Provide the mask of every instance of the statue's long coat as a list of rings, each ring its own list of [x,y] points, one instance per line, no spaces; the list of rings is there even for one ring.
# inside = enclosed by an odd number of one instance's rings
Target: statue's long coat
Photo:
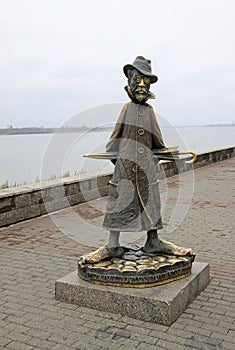
[[[156,167],[153,157],[152,149],[157,149],[165,147],[161,133],[153,108],[147,104],[143,105],[131,102],[124,105],[118,120],[106,148],[106,152],[119,152],[115,166],[114,173],[109,185],[109,194],[104,221],[104,227],[111,230],[128,231],[139,231],[162,228],[160,208],[160,199]]]

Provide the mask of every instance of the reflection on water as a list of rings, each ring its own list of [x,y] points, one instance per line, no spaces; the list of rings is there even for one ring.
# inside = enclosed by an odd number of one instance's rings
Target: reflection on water
[[[8,181],[10,185],[15,183],[20,184],[33,182],[42,175],[42,178],[50,178],[54,176],[60,177],[68,172],[72,175],[79,173],[88,174],[94,174],[111,171],[114,167],[110,161],[89,159],[81,157],[85,153],[101,152],[105,150],[105,145],[110,136],[110,132],[105,132],[91,132],[83,134],[78,133],[62,134],[18,135],[0,136],[0,185]],[[234,146],[234,142],[235,127],[181,127],[177,128],[161,126],[165,142],[167,146],[178,145],[181,150],[191,149],[197,152],[202,152],[225,147]]]

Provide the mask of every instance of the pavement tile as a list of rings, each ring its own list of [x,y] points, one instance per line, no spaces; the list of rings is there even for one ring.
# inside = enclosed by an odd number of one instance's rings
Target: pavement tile
[[[146,335],[136,333],[132,333],[131,335],[131,339],[136,340],[140,342],[141,342],[141,341],[151,345],[155,345],[158,339],[158,338]]]
[[[6,334],[6,338],[10,339],[11,340],[15,340],[23,343],[27,343],[31,338],[31,336],[27,334],[27,335],[23,333],[13,332]]]
[[[210,337],[198,334],[195,334],[194,336],[194,340],[199,342],[200,343],[205,347],[212,346],[220,348],[221,346],[222,341],[220,339],[216,339],[211,336]]]
[[[133,325],[127,325],[125,329],[131,332],[141,334],[147,335],[150,334],[151,336],[151,332],[150,329],[148,329],[140,327]]]
[[[176,349],[179,350],[186,350],[189,348],[182,344],[176,344],[175,342],[171,342],[166,340],[159,340],[156,345],[155,350],[156,348],[159,349],[176,350]],[[147,348],[142,349],[144,350],[147,349]],[[142,350],[141,347],[140,350]]]
[[[56,344],[56,343],[51,341],[42,339],[43,338],[34,337],[32,338],[31,339],[27,341],[27,345],[28,344],[34,347],[36,346],[41,347],[44,349],[48,349],[49,350],[55,346]]]
[[[14,341],[10,342],[7,346],[6,344],[6,349],[19,350],[33,350],[33,347],[24,343],[22,343],[17,341]]]
[[[0,345],[1,347],[5,347],[7,345],[11,342],[12,342],[12,340],[8,338],[2,337],[1,335],[0,340]]]
[[[235,338],[232,336],[231,336],[227,333],[222,334],[221,332],[217,333],[219,332],[213,332],[211,336],[213,339],[217,339],[223,341],[226,339],[226,341],[230,342],[230,343],[234,344],[234,348],[235,346]]]
[[[223,349],[230,350],[234,350],[234,344],[230,342],[224,341],[223,341],[221,345],[222,350]]]

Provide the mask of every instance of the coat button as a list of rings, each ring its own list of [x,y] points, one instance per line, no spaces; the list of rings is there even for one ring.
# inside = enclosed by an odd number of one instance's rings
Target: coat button
[[[140,147],[138,148],[138,152],[142,154],[143,152],[144,154],[144,148]]]
[[[138,114],[141,116],[143,116],[144,112],[143,110],[139,110]]]
[[[137,131],[139,135],[143,135],[144,133],[144,129],[140,128],[141,129],[137,129],[139,130]]]

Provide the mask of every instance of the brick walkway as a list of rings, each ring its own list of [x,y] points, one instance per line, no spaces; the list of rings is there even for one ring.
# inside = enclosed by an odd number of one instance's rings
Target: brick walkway
[[[96,350],[109,349],[113,350],[192,349],[216,350],[225,349],[235,349],[235,315],[234,308],[235,300],[234,285],[235,267],[234,245],[235,219],[235,158],[214,165],[198,169],[194,173],[194,181],[195,187],[191,205],[184,219],[173,233],[168,233],[166,224],[160,236],[178,244],[192,247],[197,254],[197,260],[210,262],[212,279],[205,291],[194,301],[173,325],[169,327],[136,320],[116,314],[101,312],[86,308],[55,301],[54,296],[54,284],[57,279],[76,269],[76,257],[105,241],[106,236],[102,235],[102,230],[95,227],[101,223],[105,200],[103,199],[73,207],[74,218],[69,210],[62,210],[50,216],[45,216],[16,224],[0,230],[0,349],[29,350],[33,349],[68,350]],[[176,202],[180,208],[186,208],[192,182],[192,174],[186,173],[181,175],[184,190],[182,196],[178,198],[179,177],[168,178],[168,193],[165,183],[161,185],[162,199],[167,202],[163,212],[163,220],[167,223],[176,209]],[[143,242],[144,234],[134,235],[123,234],[126,242],[130,241]],[[84,244],[76,242],[70,238],[75,232],[79,232],[78,240]],[[77,220],[78,214],[82,220]],[[94,234],[98,229],[99,235]],[[61,233],[62,229],[66,234]]]

